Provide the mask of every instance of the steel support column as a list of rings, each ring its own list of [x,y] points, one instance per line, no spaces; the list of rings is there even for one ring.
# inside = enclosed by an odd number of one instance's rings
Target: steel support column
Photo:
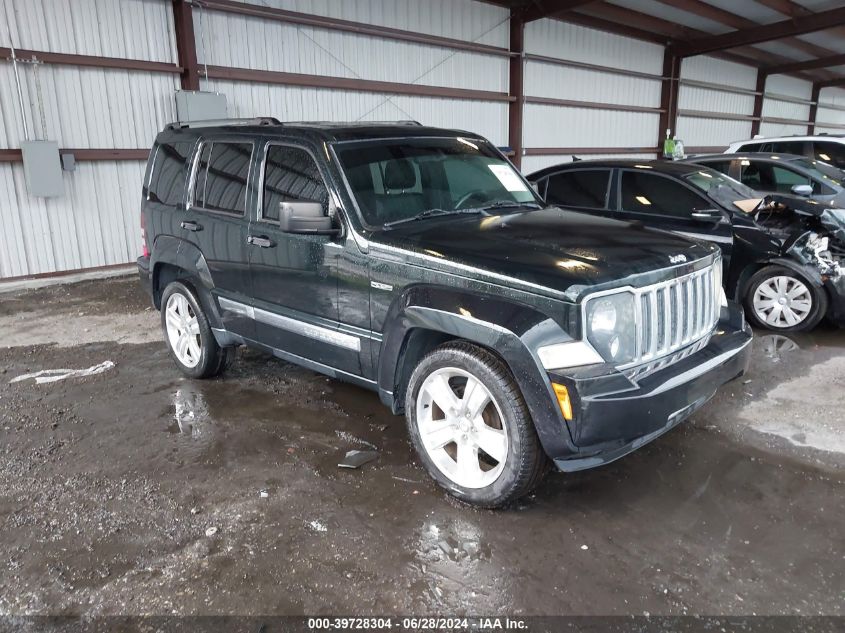
[[[200,79],[193,22],[192,7],[187,0],[173,0],[173,8],[176,42],[179,66],[183,69],[181,75],[181,89],[186,90],[200,90]]]
[[[673,135],[676,131],[678,112],[678,99],[680,83],[680,76],[681,58],[674,54],[667,46],[664,51],[663,69],[662,73],[663,81],[661,89],[660,113],[657,143],[659,150],[658,155],[662,157],[662,150],[667,130]]]
[[[508,143],[513,151],[512,161],[517,168],[521,168],[523,152],[524,83],[524,39],[525,23],[520,11],[511,10],[510,19],[510,50],[512,54],[509,61],[509,95],[514,99],[509,103],[508,132]]]
[[[762,113],[765,96],[765,90],[768,74],[764,69],[758,69],[755,90],[755,96],[752,115],[753,118],[751,128],[751,134],[752,138],[760,133]]]
[[[812,103],[809,110],[808,125],[807,134],[812,136],[815,132],[816,121],[817,121],[818,104],[820,97],[821,86],[820,83],[813,83],[811,98]]]

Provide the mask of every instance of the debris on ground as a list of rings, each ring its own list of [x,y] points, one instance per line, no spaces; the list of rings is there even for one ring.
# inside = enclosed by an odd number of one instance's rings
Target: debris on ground
[[[338,463],[338,467],[345,468],[355,469],[378,458],[379,454],[377,451],[350,450],[346,454],[344,458]]]
[[[218,530],[218,528],[214,526],[210,526],[212,527],[207,528],[204,534],[208,537],[212,537],[217,534]]]
[[[41,370],[37,372],[22,375],[12,379],[9,383],[14,383],[30,379],[35,379],[36,384],[50,383],[59,381],[73,377],[83,377],[102,373],[114,367],[114,363],[108,359],[102,363],[90,367],[86,369],[59,369]]]
[[[269,496],[269,492],[265,489],[263,489],[259,491],[259,497],[262,498],[268,498]]]
[[[346,431],[340,430],[335,430],[335,434],[341,439],[347,442],[355,444],[360,444],[368,447],[372,449],[377,449],[377,446]]]
[[[313,531],[323,533],[328,531],[327,525],[318,520],[313,520],[308,523],[308,525]]]

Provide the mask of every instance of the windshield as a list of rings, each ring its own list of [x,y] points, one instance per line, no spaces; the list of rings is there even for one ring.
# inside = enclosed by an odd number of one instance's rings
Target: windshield
[[[410,138],[338,143],[334,148],[366,224],[372,227],[400,223],[404,220],[419,219],[479,210],[487,206],[536,206],[542,202],[518,172],[484,140],[453,138]]]
[[[724,174],[708,168],[703,169],[683,176],[685,180],[698,189],[705,193],[715,201],[728,208],[744,208],[736,203],[751,200],[760,201],[761,195],[754,190]]]

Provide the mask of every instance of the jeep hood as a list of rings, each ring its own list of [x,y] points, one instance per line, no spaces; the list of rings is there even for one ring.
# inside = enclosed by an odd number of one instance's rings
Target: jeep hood
[[[498,215],[449,216],[412,222],[372,234],[369,240],[373,257],[404,258],[410,263],[475,278],[483,278],[491,273],[497,277],[499,285],[508,285],[502,276],[569,295],[573,299],[587,287],[650,283],[672,275],[666,269],[709,256],[718,250],[715,246],[701,242],[695,242],[658,230],[645,228],[640,225],[556,208]],[[635,279],[648,273],[648,279]]]

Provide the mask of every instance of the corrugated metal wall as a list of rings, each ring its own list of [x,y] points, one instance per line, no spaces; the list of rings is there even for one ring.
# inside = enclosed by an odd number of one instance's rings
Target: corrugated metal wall
[[[824,123],[842,126],[845,125],[845,89],[841,88],[825,88],[821,90],[819,101],[837,107],[826,107],[819,106],[816,119],[820,123]],[[839,128],[827,127],[824,125],[817,125],[816,132],[820,133],[843,134],[843,129]]]
[[[782,75],[774,75],[767,79],[766,89],[767,95],[763,105],[762,116],[769,117],[807,121],[810,115],[810,100],[812,96],[812,83],[801,79]],[[807,133],[807,125],[763,121],[760,128],[760,134],[764,136],[775,136]],[[777,96],[786,97],[780,100]],[[802,99],[805,103],[797,102]]]
[[[139,202],[144,163],[140,161],[77,162],[75,172],[63,172],[65,196],[53,199],[35,198],[26,193],[22,163],[0,163],[0,278],[117,264],[132,261],[140,250]],[[37,137],[57,141],[62,148],[147,148],[164,122],[175,119],[173,92],[178,86],[178,78],[168,74],[52,65],[19,65],[30,130]],[[9,25],[12,41],[6,28],[0,29],[0,45],[53,52],[119,57],[176,63],[171,5],[157,0],[123,0],[115,3],[96,0],[3,0],[1,20]],[[24,135],[11,63],[1,63],[0,68],[0,148],[18,148]]]
[[[578,148],[655,147],[659,114],[650,112],[631,112],[568,106],[527,103],[524,112],[524,148]],[[544,19],[527,24],[525,35],[525,53],[658,75],[662,72],[663,48],[657,45],[601,32],[579,25]],[[527,98],[538,97],[659,108],[661,80],[629,76],[529,59],[526,63],[524,91]],[[571,160],[571,154],[544,156],[528,156],[523,159],[523,170],[527,173],[546,166]]]
[[[503,93],[508,91],[508,60],[503,57],[276,22],[215,11],[195,11],[194,24],[200,63],[233,67],[482,90]],[[501,146],[507,143],[507,103],[420,97],[406,97],[383,94],[211,80],[204,83],[204,88],[227,93],[232,116],[272,115],[284,120],[381,120],[414,119],[426,124],[473,129]],[[427,2],[372,0],[368,2],[264,2],[271,7],[318,13],[355,21],[425,32],[507,48],[508,44],[508,10],[478,2],[439,0]]]
[[[754,95],[735,92],[727,92],[684,82],[702,82],[751,91],[755,88],[757,72],[755,68],[707,56],[683,59],[681,67],[681,83],[678,100],[679,114],[676,131],[677,138],[682,139],[687,147],[703,146],[708,147],[727,146],[731,141],[751,137],[751,120],[733,120],[696,115],[685,115],[682,111],[716,112],[750,117],[753,113]]]
[[[545,18],[526,26],[525,97],[523,145],[530,153],[522,159],[525,173],[572,158],[567,149],[589,148],[609,151],[584,157],[612,157],[614,148],[629,148],[624,157],[653,158],[653,152],[631,150],[657,146],[663,53],[661,46]],[[199,61],[212,65],[507,93],[509,85],[507,57],[408,42],[194,8],[194,24]],[[32,198],[26,191],[21,163],[0,162],[0,278],[132,262],[139,249],[138,211],[143,161],[84,161],[63,175],[67,195],[58,199]],[[162,125],[176,118],[173,94],[180,80],[172,73],[25,63],[20,67],[30,128],[36,137],[54,139],[63,148],[147,148]],[[0,28],[0,46],[177,64],[173,14],[168,0],[0,0],[0,18],[10,29]],[[211,79],[201,87],[226,93],[231,116],[273,115],[282,119],[355,120],[415,119],[430,125],[473,130],[500,145],[508,145],[508,104],[504,101],[412,96]],[[407,30],[504,48],[509,46],[508,10],[475,0],[260,0],[264,6]],[[711,57],[696,57],[682,62],[677,135],[689,146],[723,146],[751,135],[756,69]],[[763,117],[806,120],[812,86],[796,78],[770,77],[766,91],[783,96],[765,99]],[[10,63],[0,62],[0,149],[19,148],[23,134]],[[833,125],[845,124],[845,89],[824,89],[817,119]],[[805,125],[764,122],[762,134],[804,133]],[[532,98],[588,102],[594,105],[531,103]],[[577,65],[595,65],[642,74],[631,76]],[[538,148],[561,149],[556,155],[529,155]],[[736,91],[717,90],[700,82],[734,87]],[[625,111],[606,106],[628,106],[645,111]],[[706,115],[707,111],[725,114],[727,118]]]

